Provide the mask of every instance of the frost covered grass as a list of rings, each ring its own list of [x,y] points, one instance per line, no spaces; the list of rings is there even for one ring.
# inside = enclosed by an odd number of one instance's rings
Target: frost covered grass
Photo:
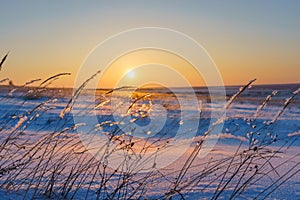
[[[0,193],[2,199],[140,199],[144,198],[155,199],[192,199],[196,198],[217,199],[239,198],[254,199],[264,199],[279,191],[281,186],[293,178],[299,176],[299,148],[293,145],[299,138],[299,131],[293,131],[289,134],[283,135],[279,133],[281,129],[276,129],[276,123],[299,93],[299,89],[289,95],[286,101],[273,117],[268,120],[260,120],[264,112],[268,112],[267,106],[277,92],[271,92],[249,116],[243,118],[243,125],[237,123],[234,117],[226,116],[216,119],[212,127],[205,127],[199,130],[191,145],[181,157],[167,167],[159,168],[155,158],[162,152],[169,149],[172,136],[167,134],[174,128],[171,123],[167,132],[157,137],[151,137],[151,130],[146,132],[150,137],[139,138],[134,138],[134,130],[130,133],[121,133],[115,127],[123,121],[113,122],[109,111],[109,99],[114,90],[101,92],[96,102],[88,102],[79,109],[74,106],[78,96],[83,90],[89,81],[101,72],[98,72],[82,84],[71,96],[65,94],[70,91],[49,88],[51,82],[70,73],[63,73],[52,76],[44,81],[37,79],[28,82],[21,86],[1,86],[0,151]],[[167,110],[176,111],[179,107],[172,104],[174,96],[166,94],[151,93],[141,94],[131,97],[131,104],[128,108],[128,114],[133,116],[131,124],[145,119],[152,106],[151,102],[169,99],[169,104],[164,105]],[[70,111],[78,110],[78,115],[89,115],[95,110],[101,114],[101,120],[92,127],[88,127],[87,134],[100,132],[107,142],[103,146],[101,151],[93,146],[85,146],[77,131],[80,127],[84,127],[86,123],[74,124]],[[216,136],[211,134],[215,127],[225,122],[223,133],[219,133],[220,139],[234,140],[233,144],[217,144],[215,148],[204,157],[198,157],[204,149],[203,144],[205,140],[213,140]],[[240,95],[252,85],[253,80],[236,92],[221,109],[229,112]],[[116,168],[112,169],[109,164],[114,161],[114,152],[122,152],[122,158],[117,160]],[[206,113],[212,107],[203,105],[201,112],[205,121]],[[177,149],[168,152],[170,156],[178,154],[182,150],[179,145]],[[29,87],[34,82],[41,82],[38,87]],[[98,157],[93,156],[90,152],[98,152]],[[175,122],[180,125],[188,122],[180,121]],[[293,191],[292,195],[299,195],[299,191]],[[281,198],[288,198],[285,193]]]

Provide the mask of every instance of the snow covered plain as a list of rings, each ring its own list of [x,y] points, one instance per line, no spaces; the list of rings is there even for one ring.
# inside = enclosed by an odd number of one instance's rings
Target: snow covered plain
[[[113,92],[97,91],[96,98],[87,98],[81,102],[70,101],[72,90],[51,89],[37,92],[34,88],[21,88],[15,91],[7,87],[1,87],[0,126],[0,158],[0,195],[1,199],[133,199],[141,198],[154,199],[232,199],[300,199],[300,168],[299,164],[300,136],[300,97],[293,93],[300,85],[274,85],[272,86],[253,86],[238,96],[226,111],[226,116],[220,115],[221,120],[211,117],[213,112],[222,113],[224,105],[210,101],[207,88],[195,88],[197,102],[191,101],[191,94],[183,88],[178,88],[176,94],[162,89],[141,90],[131,95],[125,111],[121,104],[129,98],[120,91]],[[228,99],[239,91],[239,87],[226,87]],[[182,102],[177,101],[180,96]]]

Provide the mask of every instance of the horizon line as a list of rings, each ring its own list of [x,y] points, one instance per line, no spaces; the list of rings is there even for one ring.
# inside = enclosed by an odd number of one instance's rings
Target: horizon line
[[[164,87],[146,87],[140,88],[132,86],[121,86],[123,87],[118,87],[114,88],[106,87],[100,88],[102,87],[94,88],[87,88],[85,89],[92,90],[114,90],[120,88],[129,88],[144,89],[142,90],[149,89],[167,89]],[[252,86],[271,86],[282,85],[280,86],[287,85],[299,85],[300,88],[300,82],[298,83],[274,83],[256,84],[252,84]],[[225,85],[203,86],[192,86],[192,88],[199,88],[218,87],[240,87],[245,85],[247,84],[239,84],[241,85],[235,84],[227,84],[229,85]],[[36,88],[39,86],[31,86],[13,85],[3,84],[2,86],[0,83],[0,87],[7,87],[32,88]],[[76,89],[73,87],[56,86],[52,87],[50,86],[49,89]],[[185,86],[172,86],[174,87],[167,87],[169,88],[176,89],[180,89],[189,88]]]

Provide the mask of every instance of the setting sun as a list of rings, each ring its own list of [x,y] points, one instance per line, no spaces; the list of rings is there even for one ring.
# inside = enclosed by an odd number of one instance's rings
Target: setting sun
[[[135,76],[135,74],[133,70],[131,69],[126,72],[126,76],[131,79],[133,79]]]

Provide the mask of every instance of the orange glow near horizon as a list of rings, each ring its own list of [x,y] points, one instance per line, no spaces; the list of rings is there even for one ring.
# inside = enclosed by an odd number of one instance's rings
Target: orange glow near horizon
[[[275,62],[271,57],[267,60],[259,59],[257,60],[248,58],[243,60],[232,57],[231,58],[225,50],[221,56],[217,49],[213,49],[210,53],[217,66],[220,71],[225,85],[243,85],[253,78],[257,78],[256,84],[270,84],[293,83],[300,83],[299,68],[300,63],[297,65],[296,59],[281,58]],[[70,59],[62,59],[53,55],[53,59],[47,62],[48,58],[45,54],[36,60],[30,58],[29,52],[25,53],[19,60],[14,58],[19,56],[18,51],[17,54],[11,52],[4,64],[0,74],[0,80],[8,78],[16,85],[22,85],[27,81],[39,78],[44,80],[53,75],[63,72],[71,72],[72,76],[65,76],[60,78],[51,84],[50,87],[73,87],[75,78],[81,63],[83,62],[85,53],[83,53]],[[146,63],[160,63],[180,71],[184,76],[194,86],[205,86],[203,79],[198,73],[193,72],[191,65],[180,57],[170,53],[162,51],[146,50],[136,52],[132,52],[119,58],[112,63],[109,70],[100,74],[103,78],[99,84],[99,87],[111,87],[129,70],[134,67],[137,67]],[[170,84],[174,84],[171,77],[166,74],[160,74],[160,76],[169,80]],[[284,64],[292,67],[283,69]],[[138,75],[141,77],[133,77],[143,79],[144,75]],[[32,85],[38,85],[38,82]],[[2,84],[7,84],[7,82]]]
[[[153,80],[156,78],[159,78],[164,81],[175,87],[179,87],[186,86],[181,83],[176,83],[171,74],[168,74],[174,69],[179,74],[193,86],[201,86],[205,85],[205,84],[201,76],[195,69],[192,65],[182,58],[174,54],[160,50],[146,49],[144,50],[134,51],[123,56],[122,56],[116,60],[109,66],[107,70],[102,73],[98,86],[100,88],[111,88],[116,87],[117,83],[123,78],[128,78],[132,80],[136,86],[142,84],[142,81],[146,79]],[[147,65],[150,65],[145,73],[141,72],[137,74],[132,74],[134,73],[133,69],[138,67]],[[159,65],[162,65],[170,67],[169,71],[164,68],[160,68]]]

